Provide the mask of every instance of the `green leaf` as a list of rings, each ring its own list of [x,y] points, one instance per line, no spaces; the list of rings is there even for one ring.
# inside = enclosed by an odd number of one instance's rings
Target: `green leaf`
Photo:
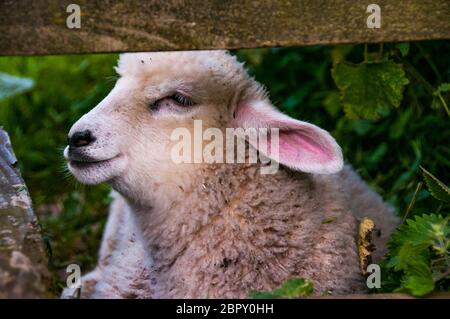
[[[449,223],[450,217],[445,218],[439,215],[430,215],[416,216],[415,219],[409,219],[394,232],[388,244],[389,252],[386,267],[391,269],[397,274],[401,274],[401,285],[396,291],[406,291],[416,296],[421,296],[434,290],[436,284],[437,278],[442,277],[442,273],[449,265],[439,268],[435,267],[437,261],[447,260],[449,243],[450,227]]]
[[[449,92],[450,90],[450,83],[443,83],[439,85],[437,89],[433,92],[433,95],[436,96],[440,94],[441,93],[445,92]]]
[[[293,278],[286,281],[278,291],[278,293],[281,297],[292,298],[310,296],[313,292],[313,285],[311,281],[306,280],[303,278]]]
[[[389,244],[390,253],[394,255],[401,255],[401,249],[407,248],[408,249],[417,249],[416,254],[425,247],[431,246],[436,238],[439,237],[445,236],[450,229],[448,229],[448,218],[444,218],[439,215],[431,214],[429,215],[416,216],[415,219],[407,219],[405,224],[400,225],[397,230],[391,237]],[[418,256],[415,256],[411,259],[415,259]],[[445,233],[442,229],[446,229]]]
[[[427,294],[433,291],[435,286],[435,283],[433,279],[432,272],[428,269],[430,268],[426,268],[421,271],[416,271],[413,275],[407,276],[402,286],[412,294],[415,296],[422,296]]]
[[[384,61],[382,62],[366,62],[359,64],[354,64],[343,62],[335,64],[332,70],[332,75],[338,88],[341,92],[341,98],[346,115],[351,118],[376,119],[388,112],[390,108],[398,107],[402,100],[403,89],[405,85],[409,83],[402,66],[391,61]]]
[[[396,47],[400,52],[403,57],[407,56],[409,52],[410,46],[411,45],[407,42],[402,42],[404,43],[399,43],[395,45]]]
[[[273,293],[275,292],[263,291],[251,291],[249,294],[249,298],[254,299],[275,299],[280,297],[278,296],[277,296]]]
[[[439,200],[446,202],[450,202],[450,188],[447,186],[428,171],[422,167],[421,167],[425,181],[427,185],[428,189],[432,195],[434,197]]]
[[[34,83],[33,79],[27,78],[23,78],[14,76],[4,73],[0,72],[0,100],[16,95],[28,90],[33,87]]]
[[[310,296],[313,292],[313,286],[312,282],[303,278],[292,278],[285,281],[281,287],[272,291],[251,291],[248,298],[259,299],[284,298],[293,298],[306,297]]]

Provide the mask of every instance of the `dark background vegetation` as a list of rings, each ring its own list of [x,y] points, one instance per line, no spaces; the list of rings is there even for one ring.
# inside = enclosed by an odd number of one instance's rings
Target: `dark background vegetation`
[[[408,218],[433,213],[448,216],[448,205],[432,197],[426,186],[417,188],[423,180],[421,165],[445,184],[449,184],[450,151],[449,146],[450,136],[449,117],[441,100],[448,104],[448,92],[444,86],[439,94],[435,93],[442,83],[450,83],[450,41],[431,41],[427,42],[404,44],[324,46],[301,48],[245,50],[234,52],[247,66],[256,79],[265,84],[275,105],[291,116],[317,124],[331,132],[343,149],[345,157],[371,186],[403,216],[408,209]],[[20,166],[21,171],[30,191],[36,212],[41,222],[51,258],[50,265],[54,273],[53,291],[57,293],[62,286],[66,265],[77,262],[84,273],[94,267],[109,203],[109,188],[104,185],[88,187],[77,184],[67,173],[62,156],[69,128],[81,116],[97,104],[113,87],[116,78],[113,69],[118,55],[104,55],[51,56],[41,57],[0,57],[0,72],[33,79],[34,87],[25,93],[0,101],[0,124],[9,132]],[[335,86],[340,80],[332,77],[332,69],[343,60],[353,63],[392,61],[401,67],[409,83],[401,86],[402,97],[397,105],[387,105],[375,116],[345,112],[343,108],[343,88]],[[407,270],[393,271],[386,292],[401,288]],[[434,277],[434,290],[449,290],[448,276],[443,269],[441,278]],[[444,235],[445,261],[448,268],[448,218]],[[368,101],[380,92],[373,88],[363,96]],[[427,259],[434,254],[430,249]]]

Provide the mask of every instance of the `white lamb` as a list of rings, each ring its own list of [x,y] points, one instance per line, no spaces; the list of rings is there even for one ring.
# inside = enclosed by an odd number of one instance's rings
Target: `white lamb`
[[[109,183],[116,192],[105,231],[97,268],[82,278],[82,298],[227,298],[246,297],[250,290],[273,290],[289,277],[303,277],[313,281],[316,295],[325,292],[336,294],[365,291],[365,280],[360,271],[356,240],[359,220],[365,216],[374,220],[379,230],[374,240],[377,249],[373,255],[376,262],[384,253],[386,240],[398,222],[391,209],[377,194],[370,190],[351,168],[343,165],[341,149],[327,132],[311,124],[290,118],[273,107],[262,86],[250,77],[236,58],[223,51],[191,51],[163,53],[134,53],[121,55],[117,68],[120,78],[112,91],[100,104],[74,124],[69,133],[69,145],[64,152],[70,170],[79,181],[86,184]],[[193,133],[194,120],[202,120],[204,128],[279,128],[279,170],[274,174],[261,174],[262,162],[236,164],[222,163],[174,163],[171,153],[176,142],[170,137],[175,128],[186,128]],[[63,295],[72,293],[67,288]],[[334,221],[326,224],[325,219]]]

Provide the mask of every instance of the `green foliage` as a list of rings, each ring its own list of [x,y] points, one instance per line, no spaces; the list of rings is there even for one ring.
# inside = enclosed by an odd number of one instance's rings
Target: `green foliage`
[[[443,83],[438,86],[438,87],[433,93],[434,96],[438,96],[440,94],[445,92],[449,92],[450,90],[450,83]]]
[[[415,219],[408,219],[405,224],[400,225],[397,231],[393,234],[389,243],[389,253],[385,268],[401,273],[400,286],[394,290],[399,291],[407,291],[416,296],[422,296],[434,290],[436,283],[449,275],[450,265],[450,217],[445,218],[439,215],[431,214],[430,215],[416,216]]]
[[[443,94],[450,92],[450,83],[443,83],[439,85],[437,89],[433,91],[433,94],[434,98],[432,103],[432,107],[437,109],[441,104],[443,108],[444,108],[449,116],[450,116],[450,110],[443,96]]]
[[[79,264],[83,272],[89,271],[96,263],[97,254],[107,211],[109,188],[104,185],[93,187],[80,186],[66,171],[62,151],[66,144],[68,129],[78,118],[97,104],[108,92],[114,83],[107,78],[114,75],[113,66],[116,62],[117,55],[81,55],[77,56],[21,57],[0,57],[0,71],[34,80],[34,86],[29,88],[29,80],[9,81],[8,94],[22,92],[22,94],[2,100],[0,104],[0,123],[10,134],[14,150],[19,161],[19,166],[30,191],[35,209],[42,225],[48,248],[51,253],[50,265],[55,274],[54,292],[58,293],[60,284],[65,281],[65,267],[71,263]]]
[[[437,199],[446,202],[450,202],[450,188],[448,187],[429,172],[425,169],[421,167],[425,181],[431,194],[432,195]]]
[[[407,56],[409,52],[410,48],[410,44],[407,42],[402,42],[404,43],[400,43],[396,44],[396,47],[400,52],[403,57]]]
[[[345,62],[340,62],[334,65],[332,72],[335,82],[341,93],[344,110],[348,117],[353,118],[376,119],[385,114],[389,108],[398,107],[402,99],[403,88],[409,82],[401,65],[390,61],[384,61],[380,62],[364,62],[360,64],[353,64]]]
[[[388,245],[389,251],[386,259],[383,263],[383,284],[382,291],[406,291],[416,296],[422,296],[435,290],[449,290],[450,272],[450,214],[446,217],[435,214],[423,215],[411,219],[407,219],[393,234]],[[448,197],[448,187],[428,171],[422,168],[424,178],[430,192],[437,199],[446,201]]]
[[[249,298],[256,299],[265,299],[288,298],[294,298],[307,297],[313,294],[313,286],[312,282],[303,278],[292,278],[285,281],[280,288],[276,289],[272,291],[253,291],[249,293]]]

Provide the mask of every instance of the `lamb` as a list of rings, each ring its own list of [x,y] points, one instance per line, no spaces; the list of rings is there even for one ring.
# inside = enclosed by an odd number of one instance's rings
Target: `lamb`
[[[363,182],[350,166],[343,164],[341,149],[329,133],[312,124],[290,118],[273,107],[263,86],[250,77],[240,62],[226,51],[187,51],[183,52],[131,53],[121,55],[116,70],[120,76],[114,88],[102,102],[73,125],[69,133],[69,144],[64,151],[70,172],[83,184],[109,183],[115,192],[102,242],[97,268],[82,277],[82,298],[243,298],[252,290],[272,290],[291,277],[303,277],[313,281],[315,294],[329,293],[338,294],[366,291],[364,276],[360,273],[356,239],[359,222],[364,216],[374,220],[379,230],[373,240],[376,247],[373,257],[377,263],[385,252],[386,241],[398,222],[391,208]],[[192,132],[195,120],[201,120],[204,127],[225,128],[279,128],[279,153],[276,159],[280,166],[274,174],[260,174],[264,163],[174,163],[170,156],[175,142],[171,137],[174,128],[185,128]],[[270,158],[273,153],[258,149]],[[65,289],[63,296],[70,295],[70,289]],[[331,218],[333,223],[322,222]]]

